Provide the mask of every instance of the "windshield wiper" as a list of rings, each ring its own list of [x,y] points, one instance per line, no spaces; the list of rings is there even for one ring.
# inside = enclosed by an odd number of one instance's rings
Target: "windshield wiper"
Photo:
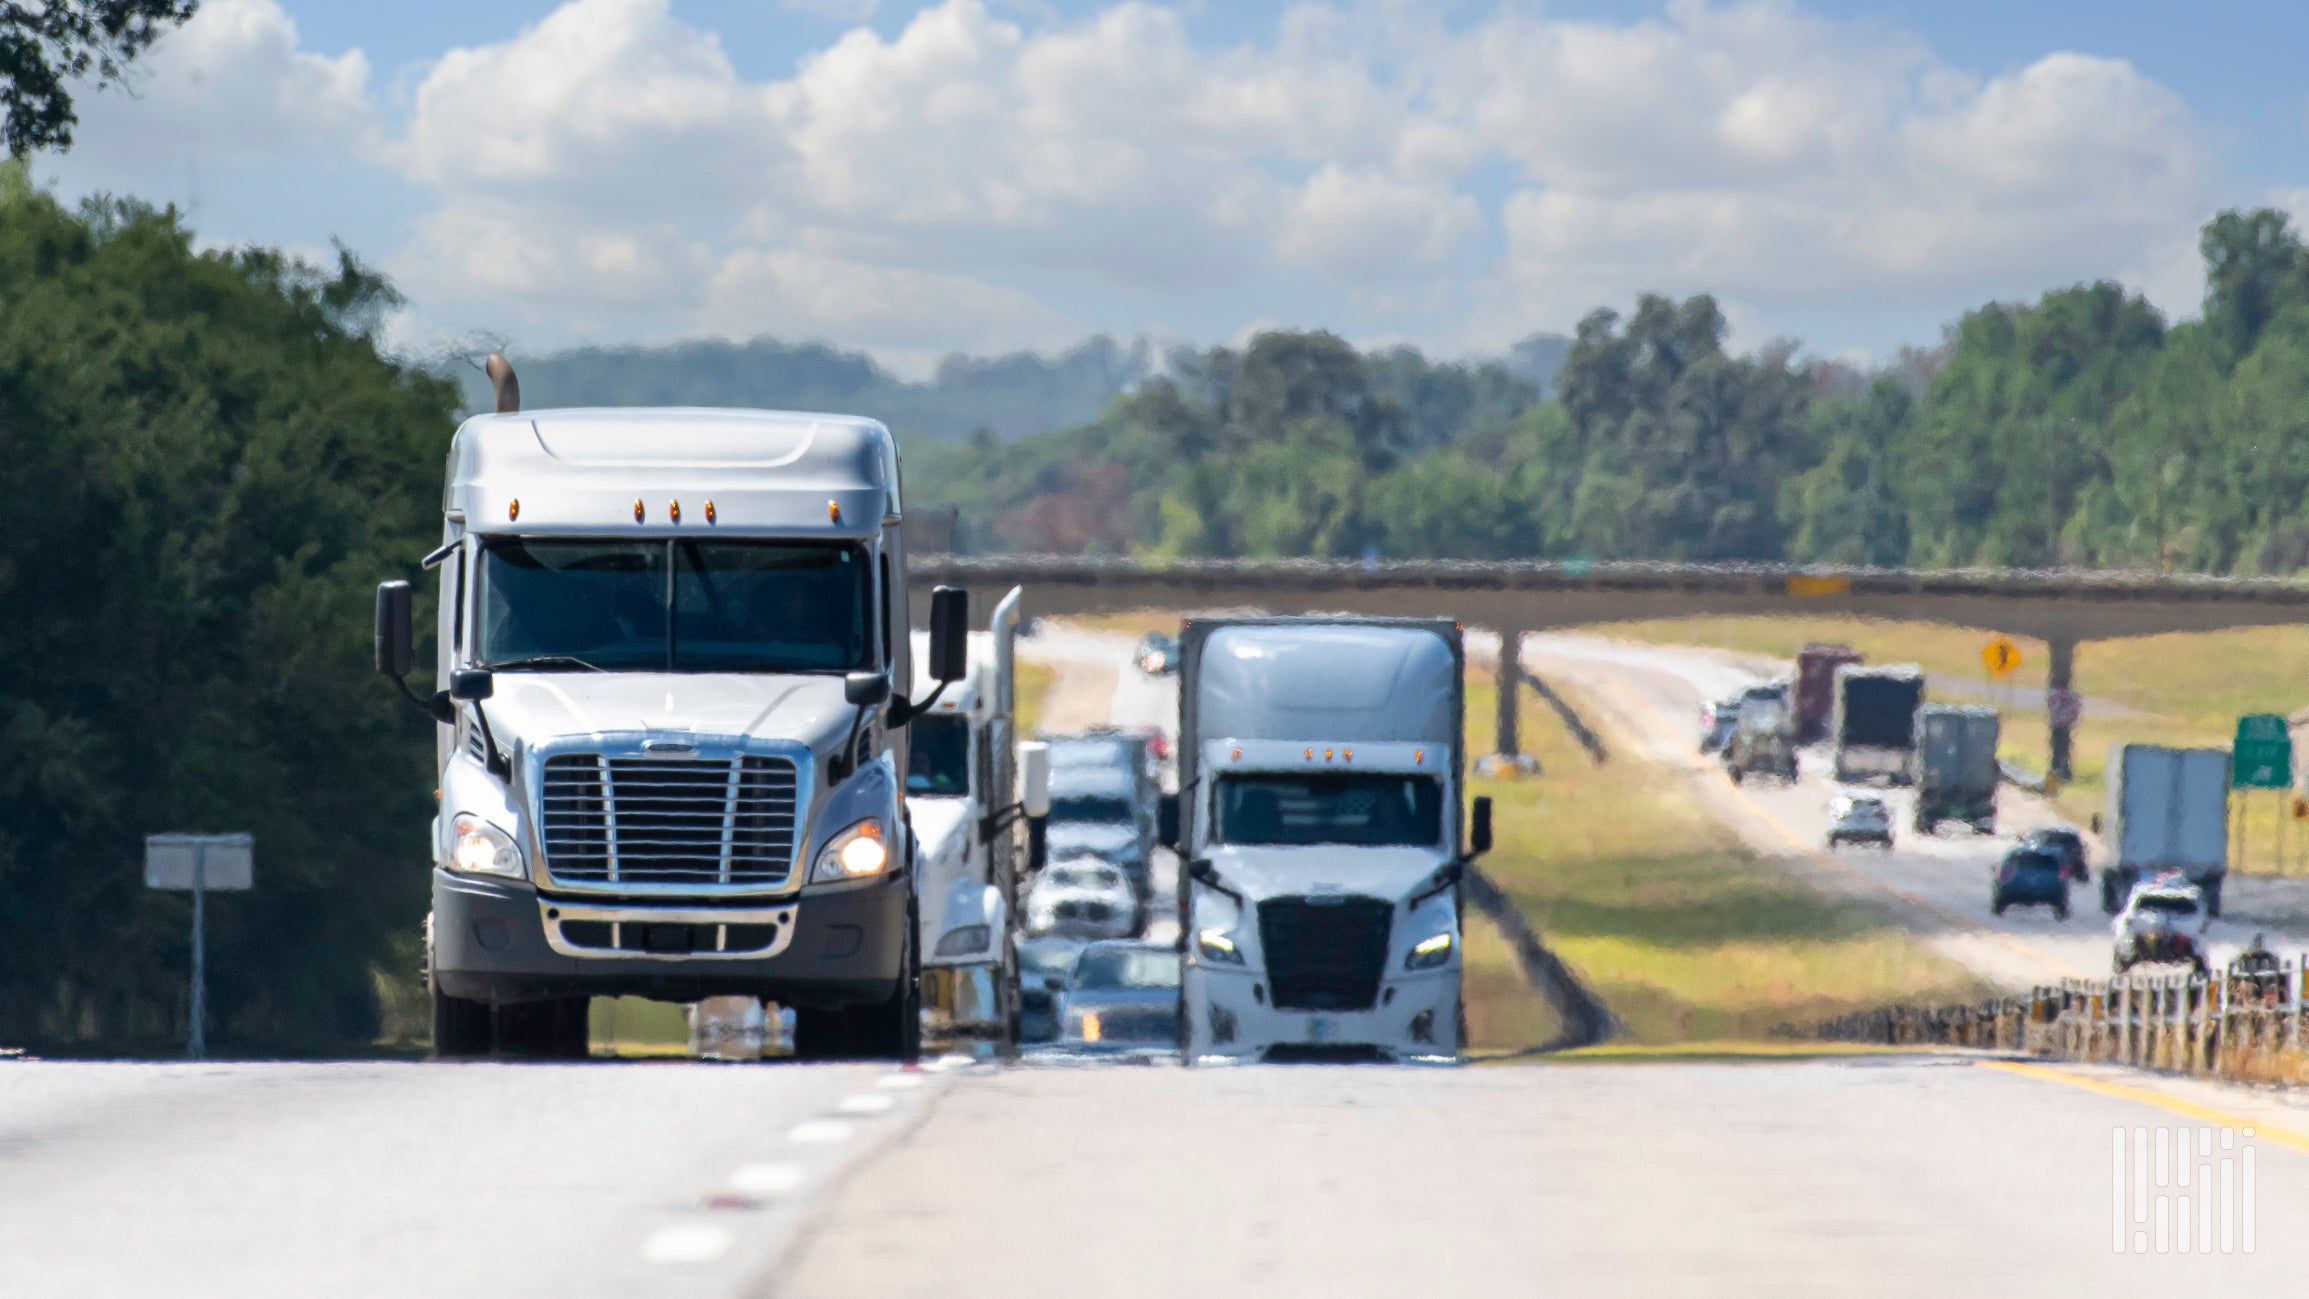
[[[480,666],[492,671],[519,670],[562,670],[573,669],[604,672],[609,670],[576,656],[562,654],[552,654],[488,663]]]

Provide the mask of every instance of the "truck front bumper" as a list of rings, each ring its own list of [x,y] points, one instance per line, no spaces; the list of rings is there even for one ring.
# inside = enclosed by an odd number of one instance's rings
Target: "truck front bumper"
[[[680,903],[625,903],[547,897],[525,882],[490,880],[436,870],[433,875],[432,964],[440,989],[450,996],[498,1004],[578,996],[635,996],[685,1002],[716,996],[754,996],[789,1006],[828,1008],[886,1000],[902,975],[911,883],[903,875],[801,893],[781,899]]]
[[[1257,1059],[1373,1056],[1388,1059],[1457,1056],[1461,1050],[1458,1017],[1462,977],[1456,966],[1386,978],[1374,1006],[1359,1010],[1290,1010],[1271,1007],[1266,996],[1266,978],[1262,973],[1197,965],[1186,971],[1182,1008],[1187,1059],[1226,1057]]]

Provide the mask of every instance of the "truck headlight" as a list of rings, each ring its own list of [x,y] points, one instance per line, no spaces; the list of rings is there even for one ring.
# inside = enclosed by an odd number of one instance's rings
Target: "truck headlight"
[[[479,817],[469,813],[459,813],[452,821],[453,836],[447,863],[449,869],[463,873],[492,875],[518,879],[525,876],[525,866],[520,849],[509,835]]]
[[[1444,965],[1450,960],[1454,946],[1453,936],[1447,932],[1429,938],[1414,946],[1406,958],[1405,966],[1406,970],[1419,970],[1433,968]]]
[[[883,826],[879,818],[866,818],[851,825],[830,839],[820,850],[812,874],[813,879],[820,882],[862,878],[881,873],[889,864],[889,852],[884,840]]]
[[[1237,946],[1225,931],[1213,928],[1198,931],[1197,940],[1198,952],[1203,959],[1214,963],[1240,965],[1244,964],[1244,959]]]

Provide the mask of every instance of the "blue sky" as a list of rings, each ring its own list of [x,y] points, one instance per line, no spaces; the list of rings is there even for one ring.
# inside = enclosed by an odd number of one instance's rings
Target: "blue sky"
[[[319,254],[338,238],[395,276],[412,302],[395,334],[411,350],[457,346],[476,330],[526,349],[710,334],[824,338],[918,372],[946,350],[1052,349],[1094,331],[1220,342],[1266,325],[1327,326],[1361,342],[1410,341],[1448,355],[1488,351],[1646,291],[1718,293],[1744,346],[1793,336],[1818,353],[1883,358],[1904,343],[1928,343],[1965,307],[2089,278],[2119,277],[2177,315],[2196,302],[2193,228],[2218,207],[2309,197],[2309,90],[2293,64],[2309,43],[2309,5],[1876,0],[1252,3],[995,0],[403,0],[389,7],[299,0],[208,0],[201,18],[156,50],[134,93],[88,99],[79,148],[40,170],[64,194],[109,189],[180,205],[207,241],[274,243]]]

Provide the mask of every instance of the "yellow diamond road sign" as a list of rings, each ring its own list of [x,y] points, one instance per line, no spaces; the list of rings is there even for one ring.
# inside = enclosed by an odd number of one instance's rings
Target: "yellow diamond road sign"
[[[1999,676],[2009,675],[2022,665],[2023,657],[2019,648],[2011,639],[2000,635],[1994,638],[1983,647],[1982,660],[1991,674]]]

